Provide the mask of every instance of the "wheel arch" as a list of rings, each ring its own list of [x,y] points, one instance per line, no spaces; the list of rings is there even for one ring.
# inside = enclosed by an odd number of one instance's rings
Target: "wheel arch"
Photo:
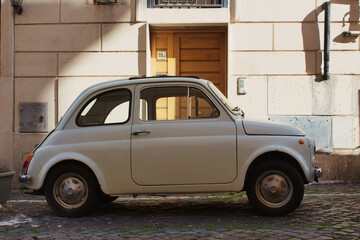
[[[78,165],[88,170],[95,178],[100,189],[104,186],[104,180],[102,176],[101,172],[95,170],[97,169],[95,163],[88,161],[71,158],[66,158],[64,159],[58,159],[53,161],[49,161],[42,169],[40,174],[39,174],[42,179],[41,184],[40,190],[44,190],[45,182],[46,184],[49,175],[58,168],[64,165],[69,165],[73,164]]]
[[[82,162],[72,159],[67,159],[69,160],[65,160],[58,162],[51,167],[48,171],[43,182],[42,189],[44,186],[44,185],[48,178],[50,174],[56,170],[58,168],[64,165],[77,165],[82,167],[86,169],[97,179],[97,178],[95,174],[91,168]],[[98,179],[97,181],[99,182]]]
[[[298,170],[302,178],[304,183],[308,182],[304,173],[303,169],[297,160],[292,156],[284,152],[278,151],[271,151],[262,154],[255,158],[251,163],[246,172],[244,187],[245,191],[248,185],[249,177],[254,169],[261,164],[266,161],[270,161],[274,160],[279,161],[290,164],[292,166],[297,170]]]

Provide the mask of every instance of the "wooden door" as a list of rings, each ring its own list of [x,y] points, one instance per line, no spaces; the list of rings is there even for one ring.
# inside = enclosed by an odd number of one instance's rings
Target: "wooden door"
[[[171,30],[156,30],[152,31],[151,36],[152,64],[152,74],[155,75],[162,74],[182,76],[197,76],[212,81],[226,96],[227,90],[227,80],[226,71],[227,67],[226,54],[226,31],[222,29],[212,30]]]

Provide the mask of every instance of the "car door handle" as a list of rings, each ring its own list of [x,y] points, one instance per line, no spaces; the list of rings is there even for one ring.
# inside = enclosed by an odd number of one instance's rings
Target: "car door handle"
[[[147,131],[143,130],[141,131],[136,131],[132,132],[132,134],[138,136],[136,135],[142,136],[146,135],[150,133],[150,131]]]

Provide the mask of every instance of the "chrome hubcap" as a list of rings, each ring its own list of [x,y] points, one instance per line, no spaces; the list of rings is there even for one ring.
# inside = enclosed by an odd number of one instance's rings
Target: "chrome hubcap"
[[[293,193],[293,186],[290,180],[286,175],[279,171],[272,170],[264,173],[259,177],[256,183],[256,194],[261,203],[269,207],[276,208],[282,207],[289,202]]]
[[[55,183],[54,188],[54,192],[55,200],[63,207],[68,209],[77,208],[79,207],[86,201],[88,193],[88,187],[85,180],[79,175],[75,174],[65,174],[58,179]]]

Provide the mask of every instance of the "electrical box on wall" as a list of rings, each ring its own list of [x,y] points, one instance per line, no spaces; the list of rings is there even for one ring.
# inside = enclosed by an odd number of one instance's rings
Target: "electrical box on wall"
[[[246,77],[238,77],[237,81],[238,83],[238,92],[237,90],[238,95],[245,95],[246,93],[246,85],[245,87],[246,81]]]
[[[19,131],[22,133],[44,133],[48,131],[48,103],[44,102],[20,102],[19,105]]]

